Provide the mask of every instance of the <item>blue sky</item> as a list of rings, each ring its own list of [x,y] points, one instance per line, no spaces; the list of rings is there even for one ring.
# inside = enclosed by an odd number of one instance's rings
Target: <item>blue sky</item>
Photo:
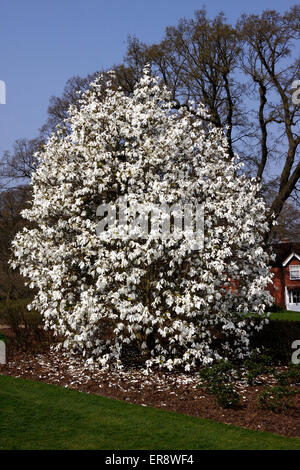
[[[121,62],[126,50],[126,42],[128,34],[135,35],[143,41],[150,43],[160,41],[166,26],[176,24],[180,17],[192,17],[195,10],[205,5],[209,15],[213,16],[222,10],[233,24],[241,13],[259,13],[265,9],[275,9],[282,12],[298,2],[294,0],[254,0],[247,2],[236,0],[211,0],[207,3],[193,0],[45,0],[0,0],[0,39],[1,49],[0,80],[5,81],[7,90],[6,105],[0,104],[0,155],[6,149],[11,149],[16,138],[32,138],[36,136],[40,127],[45,121],[49,98],[53,95],[61,95],[67,79],[74,75],[84,76],[101,68],[106,68]]]

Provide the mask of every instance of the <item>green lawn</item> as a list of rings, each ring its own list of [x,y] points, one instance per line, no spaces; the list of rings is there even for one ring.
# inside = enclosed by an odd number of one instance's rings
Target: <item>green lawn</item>
[[[188,449],[300,449],[300,438],[294,439],[262,432],[250,431],[240,428],[171,412],[129,404],[119,401],[82,393],[42,383],[0,376],[0,449],[97,449],[112,450],[145,449],[151,450]]]
[[[285,311],[281,312],[275,312],[270,315],[270,319],[277,320],[285,320],[296,321],[300,321],[300,312],[290,311]]]

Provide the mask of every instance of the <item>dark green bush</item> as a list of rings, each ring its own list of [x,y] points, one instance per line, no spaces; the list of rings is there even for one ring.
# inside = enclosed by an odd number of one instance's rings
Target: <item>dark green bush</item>
[[[199,374],[205,386],[206,392],[214,395],[220,384],[232,382],[233,380],[233,375],[234,367],[232,363],[228,361],[222,360],[217,363],[210,366],[203,367],[200,371]]]
[[[259,406],[264,409],[268,409],[277,412],[282,412],[294,406],[293,398],[298,392],[283,386],[277,386],[273,387],[269,387],[265,389],[259,394],[258,399]]]
[[[240,402],[240,395],[234,389],[232,385],[233,384],[219,384],[218,388],[216,389],[215,394],[217,402],[221,407],[226,408],[236,408],[239,406]]]
[[[235,408],[239,405],[240,399],[239,394],[235,391],[231,382],[235,381],[238,375],[238,373],[231,362],[222,360],[214,365],[204,367],[200,370],[199,374],[203,382],[201,386],[205,389],[206,392],[215,396],[218,404],[224,408]]]
[[[35,345],[49,341],[49,334],[43,329],[42,318],[40,314],[36,311],[27,309],[27,305],[30,303],[30,299],[20,299],[18,300],[8,300],[0,303],[0,321],[10,327],[13,333],[13,339],[19,349],[32,349]]]
[[[269,355],[271,356],[274,363],[279,363],[286,364],[290,363],[293,351],[291,347],[294,340],[300,339],[300,322],[296,322],[285,320],[271,320],[260,332],[255,332],[251,340],[251,348],[258,348],[262,350],[267,350]]]
[[[277,313],[284,312],[285,310],[285,308],[278,304],[274,303],[269,310],[269,311],[273,313]]]
[[[249,385],[253,385],[255,379],[259,376],[263,374],[269,373],[273,373],[274,371],[272,367],[273,361],[272,357],[266,354],[262,354],[256,351],[253,351],[250,357],[245,362],[245,367],[247,371],[246,375]]]
[[[300,382],[300,365],[298,365],[290,364],[288,369],[287,370],[283,372],[275,373],[274,376],[278,383],[283,386],[295,384],[299,384]]]

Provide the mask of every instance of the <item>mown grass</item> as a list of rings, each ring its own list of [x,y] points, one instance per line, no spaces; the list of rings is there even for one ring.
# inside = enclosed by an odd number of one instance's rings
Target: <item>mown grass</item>
[[[300,312],[292,311],[284,311],[280,312],[275,312],[271,313],[270,318],[272,320],[281,320],[296,321],[300,321]]]
[[[32,449],[100,449],[109,450],[146,449],[150,450],[195,449],[217,450],[222,449],[300,449],[300,439],[280,436],[256,431],[252,431],[212,421],[161,410],[129,404],[115,400],[78,392],[47,384],[4,376],[0,376],[0,449]]]

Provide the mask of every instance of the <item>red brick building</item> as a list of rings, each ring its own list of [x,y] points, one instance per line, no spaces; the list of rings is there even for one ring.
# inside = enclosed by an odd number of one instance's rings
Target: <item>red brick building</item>
[[[273,245],[273,251],[277,257],[272,264],[272,272],[274,273],[273,282],[269,289],[274,299],[275,303],[287,309],[287,310],[300,311],[300,243],[284,242],[285,241]]]

